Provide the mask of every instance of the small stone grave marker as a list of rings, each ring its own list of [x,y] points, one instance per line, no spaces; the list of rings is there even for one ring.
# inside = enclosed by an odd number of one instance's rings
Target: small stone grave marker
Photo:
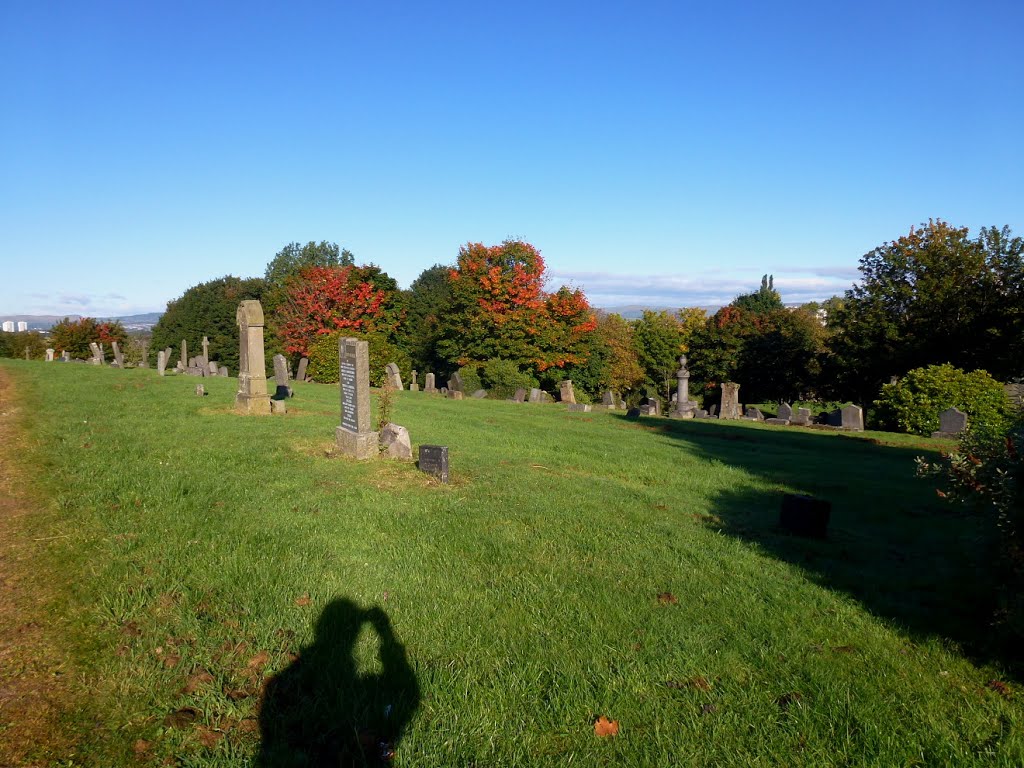
[[[967,414],[954,407],[952,407],[939,414],[940,429],[936,432],[932,433],[932,438],[953,438],[958,436],[967,429]]]
[[[442,483],[447,483],[449,479],[449,458],[447,446],[431,445],[420,445],[418,455],[419,459],[418,466],[420,470],[435,477]]]
[[[296,381],[302,382],[306,380],[306,373],[308,366],[309,360],[305,357],[300,359],[296,375]]]
[[[528,392],[522,388],[518,388],[515,392],[513,398],[512,398],[514,402],[521,403],[525,402]]]

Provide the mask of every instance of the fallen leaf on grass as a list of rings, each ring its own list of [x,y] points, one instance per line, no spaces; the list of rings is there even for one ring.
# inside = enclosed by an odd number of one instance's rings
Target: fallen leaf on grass
[[[610,720],[606,717],[602,715],[597,720],[594,725],[594,732],[597,737],[607,737],[616,736],[619,731],[619,725],[618,721]]]
[[[238,722],[237,730],[242,733],[257,733],[259,730],[259,724],[257,720],[253,718],[246,718]]]
[[[133,637],[137,637],[142,635],[142,631],[134,621],[130,621],[121,626],[121,632],[122,634]]]
[[[678,604],[678,599],[675,595],[670,592],[662,592],[657,595],[658,602],[662,605]]]
[[[195,730],[199,738],[200,743],[205,747],[211,749],[215,747],[219,741],[223,738],[223,734],[203,726],[196,726]]]
[[[265,651],[261,651],[261,652],[252,657],[247,664],[248,669],[256,671],[262,669],[270,661],[270,655]]]
[[[994,679],[986,682],[986,687],[991,690],[1007,698],[1010,698],[1012,694],[1010,687],[1006,683],[999,680]]]
[[[307,593],[300,597],[295,599],[295,605],[298,606],[303,607],[307,606],[311,604],[311,599]]]
[[[240,701],[256,695],[255,689],[247,688],[229,688],[225,687],[223,690],[224,695],[229,699],[233,701]]]
[[[152,742],[142,739],[138,739],[133,746],[133,750],[136,755],[143,756],[149,752],[152,746]]]
[[[185,685],[182,690],[182,694],[192,694],[204,686],[214,681],[213,675],[205,669],[198,669],[188,678]]]
[[[198,718],[199,712],[195,709],[191,707],[183,707],[171,713],[165,718],[164,723],[165,727],[176,728],[181,728],[191,724]]]
[[[685,689],[690,688],[702,691],[707,691],[711,690],[711,683],[704,677],[700,675],[677,681],[670,681],[666,683],[666,686],[673,689]]]
[[[163,665],[165,668],[172,669],[180,663],[181,657],[175,654],[171,654],[163,657]]]

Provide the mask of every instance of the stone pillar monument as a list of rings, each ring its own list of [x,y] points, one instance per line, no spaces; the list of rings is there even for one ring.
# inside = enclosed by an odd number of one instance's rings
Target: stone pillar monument
[[[264,316],[261,304],[256,300],[241,301],[236,314],[236,318],[240,331],[240,356],[239,387],[234,406],[238,412],[259,415],[269,415],[271,411],[270,399],[267,390],[263,333],[264,323]],[[185,344],[183,340],[182,348],[185,353]]]
[[[203,366],[208,368],[210,360],[209,357],[209,343],[208,339],[205,335],[202,340],[203,358]]]
[[[690,376],[687,365],[687,357],[683,355],[679,358],[680,368],[676,373],[677,381],[677,389],[674,408],[670,415],[675,418],[693,418],[696,411],[697,402],[689,399],[688,390],[688,384]]]
[[[379,453],[379,434],[371,429],[368,342],[352,338],[340,338],[339,343],[339,361],[341,412],[341,424],[336,429],[336,443],[340,453],[361,460],[376,458]]]
[[[180,359],[179,363],[182,370],[188,370],[187,344],[184,338],[181,343],[181,348]]]

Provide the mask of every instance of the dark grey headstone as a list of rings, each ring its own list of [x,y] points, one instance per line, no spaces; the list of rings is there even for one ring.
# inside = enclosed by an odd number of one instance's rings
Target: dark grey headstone
[[[835,427],[842,427],[842,413],[840,409],[837,409],[827,414],[827,425]]]
[[[830,502],[803,495],[786,494],[783,498],[780,514],[780,526],[785,530],[800,536],[815,538],[826,538],[831,509]]]
[[[708,415],[711,417],[717,417],[718,405],[716,404],[711,404],[708,409]]]
[[[626,418],[631,420],[635,420],[639,418],[641,414],[641,409],[635,407],[629,409],[626,414]]]
[[[418,457],[419,457],[418,466],[421,471],[433,475],[442,483],[447,483],[449,479],[449,459],[447,446],[431,445],[420,445]]]

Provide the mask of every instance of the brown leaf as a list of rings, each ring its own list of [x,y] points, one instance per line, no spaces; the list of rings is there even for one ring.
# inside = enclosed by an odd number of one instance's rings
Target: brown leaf
[[[196,726],[195,730],[198,735],[200,743],[205,747],[211,749],[215,747],[219,741],[223,738],[223,734],[217,731],[201,726]]]
[[[138,739],[133,746],[133,750],[136,755],[142,756],[147,754],[150,750],[153,742],[141,739]]]
[[[675,595],[670,592],[662,592],[657,595],[658,602],[662,605],[678,604],[678,599]]]
[[[695,676],[679,681],[670,681],[666,683],[666,687],[677,689],[691,688],[702,691],[707,691],[711,690],[711,684],[704,676]]]
[[[205,669],[200,668],[194,672],[187,680],[185,685],[182,690],[182,694],[191,694],[198,690],[202,687],[214,681],[213,675]]]
[[[991,690],[1007,698],[1010,698],[1012,694],[1010,687],[1006,683],[999,680],[994,679],[986,682],[986,687]]]
[[[121,626],[121,632],[122,634],[133,637],[137,637],[142,635],[142,631],[134,621],[130,621]]]
[[[304,607],[310,605],[312,601],[308,594],[308,592],[300,597],[295,599],[295,605],[297,606]]]
[[[250,659],[247,664],[247,668],[251,670],[257,671],[266,666],[270,659],[270,655],[266,651],[262,651]]]
[[[245,718],[238,723],[237,730],[242,733],[257,733],[259,730],[259,724],[257,720],[253,718]]]
[[[240,701],[251,697],[255,695],[255,691],[249,688],[229,688],[225,687],[223,690],[224,695],[232,701]]]
[[[199,713],[195,708],[189,707],[183,707],[171,713],[165,718],[164,723],[165,727],[177,728],[181,728],[191,724],[198,718]]]
[[[597,720],[594,725],[594,732],[597,737],[609,737],[616,736],[619,731],[619,725],[618,721],[610,720],[606,717],[602,715]]]
[[[177,666],[181,659],[179,655],[170,654],[163,658],[163,666],[166,668],[171,669]]]

